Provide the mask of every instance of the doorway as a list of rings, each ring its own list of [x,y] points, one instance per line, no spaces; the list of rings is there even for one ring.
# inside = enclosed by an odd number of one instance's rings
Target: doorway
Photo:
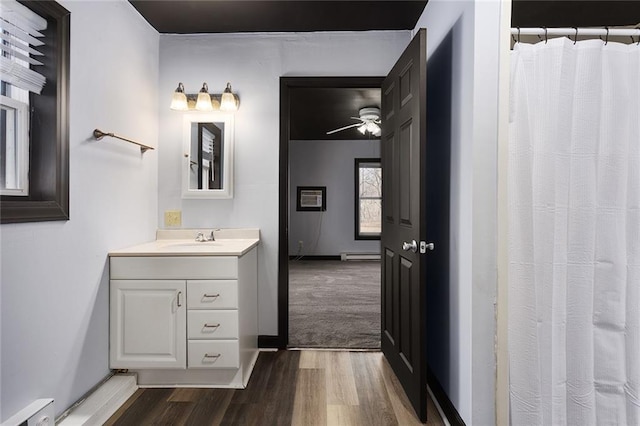
[[[376,260],[368,262],[372,268],[365,265],[342,261],[341,256],[350,254],[323,247],[319,239],[312,235],[307,243],[304,239],[297,239],[291,244],[291,210],[296,211],[300,196],[299,191],[307,187],[311,190],[322,191],[322,185],[314,185],[313,181],[308,181],[309,185],[291,185],[292,171],[289,166],[289,158],[293,151],[290,142],[297,131],[295,120],[291,119],[292,105],[292,96],[295,90],[334,89],[349,89],[358,88],[379,90],[383,81],[383,77],[282,77],[281,82],[281,114],[279,196],[278,322],[278,347],[286,348],[292,345],[300,346],[301,341],[290,341],[290,325],[291,297],[290,274],[294,268],[294,274],[307,273],[313,276],[335,281],[331,274],[346,275],[338,271],[342,269],[351,270],[351,275],[363,276],[363,284],[369,277],[375,275],[379,281],[380,261]],[[351,176],[340,191],[346,191],[350,194],[352,210],[354,205],[353,193],[355,160],[350,158]],[[315,220],[316,232],[326,218],[321,206],[319,210],[310,212],[306,217]],[[371,321],[373,328],[370,333],[380,336],[379,312],[374,315],[377,320]],[[313,255],[309,252],[301,257],[295,255],[302,253],[305,244],[310,244],[315,249]],[[342,124],[354,123],[348,117],[358,112],[358,106],[353,106],[355,111],[345,115]],[[351,225],[352,230],[347,237],[355,241],[356,225]],[[337,347],[346,347],[339,338],[331,345]],[[298,263],[291,268],[291,260],[298,258],[307,264]],[[326,124],[325,132],[339,127],[338,125]],[[325,203],[335,192],[327,194],[330,188],[325,188]],[[362,286],[362,293],[371,295],[371,291]],[[330,274],[317,269],[325,265]],[[379,297],[380,289],[379,284],[373,292]],[[352,344],[353,349],[358,346],[357,338]],[[375,157],[371,153],[358,158]],[[355,221],[354,215],[343,219]],[[297,245],[299,241],[303,241],[301,251]],[[379,299],[373,302],[379,308]],[[327,143],[338,144],[341,142],[329,141]],[[295,324],[304,326],[296,319]],[[328,261],[335,264],[321,264]],[[362,107],[372,105],[358,105]],[[299,112],[299,107],[294,110]],[[322,198],[322,193],[317,194]]]

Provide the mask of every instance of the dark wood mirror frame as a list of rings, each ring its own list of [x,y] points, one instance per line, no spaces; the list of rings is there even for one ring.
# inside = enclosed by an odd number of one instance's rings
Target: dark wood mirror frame
[[[48,21],[48,27],[43,33],[49,41],[43,50],[45,60],[42,72],[48,80],[40,95],[30,95],[31,116],[29,125],[30,139],[29,169],[30,195],[26,197],[10,196],[2,196],[0,200],[0,223],[10,223],[69,220],[69,57],[70,35],[70,12],[55,1],[18,1]]]

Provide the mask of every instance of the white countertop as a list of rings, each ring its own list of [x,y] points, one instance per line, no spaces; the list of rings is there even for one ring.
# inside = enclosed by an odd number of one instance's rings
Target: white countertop
[[[121,256],[125,257],[136,256],[241,256],[259,244],[259,229],[182,229],[180,230],[158,230],[157,235],[157,240],[121,249],[111,251],[108,256]],[[212,230],[216,241],[199,242],[195,241],[195,236],[201,231],[207,238]]]

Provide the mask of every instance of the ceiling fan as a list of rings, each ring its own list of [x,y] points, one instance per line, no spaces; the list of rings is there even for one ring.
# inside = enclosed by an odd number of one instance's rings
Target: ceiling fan
[[[380,109],[377,107],[368,107],[359,109],[359,117],[349,117],[360,121],[356,123],[326,132],[327,135],[355,127],[364,135],[367,131],[375,136],[381,136],[380,119]]]

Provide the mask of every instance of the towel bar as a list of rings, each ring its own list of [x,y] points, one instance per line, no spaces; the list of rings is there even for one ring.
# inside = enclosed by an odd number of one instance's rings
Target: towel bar
[[[94,129],[93,135],[96,140],[100,140],[104,137],[107,136],[119,139],[139,146],[142,154],[143,154],[148,150],[154,150],[154,148],[150,146],[134,141],[130,139],[119,136],[113,133],[104,132],[98,129]]]

